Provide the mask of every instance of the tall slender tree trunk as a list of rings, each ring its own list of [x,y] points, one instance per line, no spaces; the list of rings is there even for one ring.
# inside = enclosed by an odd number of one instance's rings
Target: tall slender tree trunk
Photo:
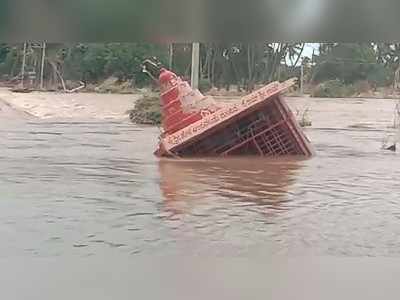
[[[15,74],[15,72],[17,65],[19,65],[20,60],[20,56],[19,51],[17,51],[16,58],[13,63],[11,68],[10,75],[11,78],[14,78]]]
[[[173,44],[174,43],[169,44],[169,69],[172,70],[173,66],[173,55],[174,51]]]
[[[252,45],[252,75],[251,90],[254,90],[254,87],[257,79],[256,76],[257,76],[256,71],[256,45]]]
[[[62,85],[64,91],[66,91],[66,88],[64,80],[61,74],[58,70],[58,68],[57,63],[53,61],[49,61],[49,62],[53,69],[53,79],[55,83],[59,80],[56,79],[60,78],[59,79]]]
[[[298,56],[294,65],[292,66],[295,68],[299,62],[299,61],[301,58],[304,51],[305,45],[305,43],[302,43],[302,47]]]
[[[248,77],[247,91],[250,91],[251,89],[251,85],[253,72],[252,67],[251,50],[251,44],[247,45],[247,53]]]
[[[215,76],[215,69],[217,56],[219,52],[217,51],[217,47],[216,50],[214,52],[213,58],[212,58],[211,75],[211,82],[212,86],[215,86],[216,85]]]
[[[207,66],[207,77],[209,81],[209,82],[212,86],[211,70],[211,66],[212,56],[213,58],[212,53],[212,47],[211,49],[210,47],[208,55],[209,54]]]
[[[270,73],[269,80],[270,81],[272,81],[275,77],[278,65],[280,64],[284,56],[286,55],[287,45],[280,42],[277,50],[276,52],[275,50],[273,62]]]
[[[203,79],[207,78],[210,83],[211,83],[210,72],[211,74],[210,70],[211,52],[212,49],[209,43],[205,45],[206,49],[206,55],[204,63],[202,68],[203,72],[201,74]]]
[[[400,63],[396,69],[394,77],[394,82],[393,86],[395,90],[399,89],[400,79]]]
[[[238,72],[236,65],[233,58],[232,60],[231,58],[231,64],[233,72],[235,79],[236,84],[237,86],[239,92],[240,90],[240,80]]]

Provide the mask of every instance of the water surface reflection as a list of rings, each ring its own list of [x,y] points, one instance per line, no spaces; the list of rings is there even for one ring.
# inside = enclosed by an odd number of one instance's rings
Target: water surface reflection
[[[164,159],[159,162],[159,167],[161,179],[160,185],[165,201],[166,209],[179,213],[186,213],[198,203],[228,201],[237,206],[246,206],[253,205],[264,207],[265,211],[276,212],[287,209],[282,204],[288,200],[287,195],[290,191],[290,186],[296,181],[296,177],[299,171],[303,166],[303,161],[298,159],[270,159],[251,157],[236,157],[238,158],[216,159],[172,160]]]

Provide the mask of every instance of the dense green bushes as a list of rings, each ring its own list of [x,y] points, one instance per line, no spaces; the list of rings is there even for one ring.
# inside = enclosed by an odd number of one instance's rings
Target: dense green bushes
[[[77,81],[82,80],[88,83],[96,83],[104,80],[111,76],[116,77],[122,81],[131,80],[135,86],[144,86],[149,84],[151,80],[142,70],[140,64],[147,58],[155,56],[165,64],[168,56],[168,48],[166,45],[143,43],[112,43],[92,44],[88,43],[70,44],[62,44],[48,43],[46,50],[45,80],[54,77],[54,67],[57,67],[58,72],[62,75],[65,80]],[[15,76],[20,72],[22,62],[23,44],[5,46],[7,45],[0,44],[0,73],[4,75]],[[41,48],[27,49],[27,69],[35,67],[37,73],[39,73],[41,54]]]
[[[199,90],[201,93],[205,93],[209,91],[212,87],[210,82],[208,81],[210,80],[207,80],[203,79],[199,81]]]
[[[71,48],[69,55],[65,56],[64,67],[64,73],[67,78],[79,78],[91,82],[97,82],[108,77],[113,76],[117,77],[120,81],[132,80],[135,86],[143,86],[149,84],[150,78],[142,71],[140,66],[144,59],[153,56],[158,57],[161,61],[165,63],[168,51],[166,46],[154,44],[136,43],[110,43],[108,44],[81,44]]]
[[[4,61],[9,51],[9,48],[7,44],[1,43],[0,44],[0,64]]]
[[[283,81],[288,78],[302,76],[305,87],[318,85],[312,95],[327,97],[348,97],[362,89],[365,94],[366,81],[371,92],[379,87],[398,86],[394,75],[396,70],[400,70],[400,44],[356,43],[321,43],[311,57],[308,48],[302,43],[258,43],[254,44],[238,43],[202,43],[200,54],[200,77],[199,88],[204,94],[212,87],[227,88],[235,86],[243,90],[250,90],[254,87],[276,80]],[[54,89],[63,88],[60,81],[60,76],[67,82],[75,84],[79,81],[85,81],[88,86],[96,86],[110,78],[117,78],[117,83],[129,82],[129,90],[151,85],[152,81],[147,74],[143,73],[140,66],[144,59],[156,56],[164,66],[172,65],[173,71],[182,77],[188,79],[191,69],[191,43],[175,44],[171,48],[167,45],[144,43],[71,43],[47,43],[46,60],[44,76],[45,88]],[[0,79],[13,78],[21,72],[23,44],[0,44]],[[32,47],[28,44],[26,72],[36,71],[36,75],[40,73],[41,48]],[[303,48],[307,49],[308,57],[304,57]],[[358,87],[360,81],[363,86]]]
[[[161,124],[161,113],[160,100],[158,95],[148,94],[141,98],[136,101],[135,105],[133,110],[129,111],[129,117],[133,123],[140,124],[157,125]]]
[[[367,79],[370,74],[374,73],[377,65],[377,58],[374,49],[368,44],[342,43],[338,43],[324,50],[316,59],[317,64],[313,76],[313,81],[318,83],[326,81],[334,80],[338,78],[347,85],[352,84],[358,81]]]
[[[338,97],[338,98],[343,97],[349,97],[353,96],[356,92],[355,86],[351,85],[346,85],[342,82],[341,81],[336,79],[337,80],[332,80],[324,82],[318,85],[312,92],[312,97],[319,97],[323,98]]]

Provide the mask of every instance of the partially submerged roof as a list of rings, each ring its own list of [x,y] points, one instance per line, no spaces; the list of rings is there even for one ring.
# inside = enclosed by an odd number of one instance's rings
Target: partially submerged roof
[[[294,79],[289,80],[282,83],[276,82],[271,83],[230,104],[216,104],[196,90],[192,90],[188,84],[169,71],[163,75],[159,75],[163,80],[161,84],[161,98],[165,133],[160,138],[160,144],[156,154],[160,156],[200,156],[255,155],[271,156],[280,155],[298,155],[311,156],[313,152],[309,142],[281,95],[285,91],[295,83]]]

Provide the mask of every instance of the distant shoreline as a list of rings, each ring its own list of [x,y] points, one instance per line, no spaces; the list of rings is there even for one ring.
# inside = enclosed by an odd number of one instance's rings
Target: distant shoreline
[[[152,91],[151,88],[138,88],[126,90],[121,92],[117,89],[105,91],[99,91],[94,89],[93,86],[84,88],[80,90],[72,92],[64,91],[61,89],[57,90],[51,89],[34,89],[18,92],[13,91],[16,87],[7,86],[0,83],[0,90],[6,90],[13,93],[18,94],[43,93],[50,94],[84,94],[107,95],[134,95],[157,94],[157,91]],[[387,99],[389,100],[400,99],[400,94],[389,93],[389,88],[385,89],[385,90],[378,92],[374,96],[372,91],[361,94],[357,96],[350,96],[342,97],[344,96],[335,97],[337,96],[317,97],[313,97],[309,92],[301,95],[297,92],[287,92],[284,97],[300,98],[332,99],[370,99],[383,100]],[[244,96],[249,93],[243,92],[237,92],[232,89],[228,91],[222,89],[220,90],[213,89],[208,92],[204,93],[206,96],[210,96],[219,99],[236,99]]]
[[[50,119],[54,118],[65,119],[78,119],[119,120],[128,119],[128,110],[132,109],[137,98],[139,98],[140,94],[133,95],[119,94],[83,93],[36,92],[29,93],[16,93],[4,88],[0,88],[0,116],[8,119],[17,118],[32,117],[40,119]]]

